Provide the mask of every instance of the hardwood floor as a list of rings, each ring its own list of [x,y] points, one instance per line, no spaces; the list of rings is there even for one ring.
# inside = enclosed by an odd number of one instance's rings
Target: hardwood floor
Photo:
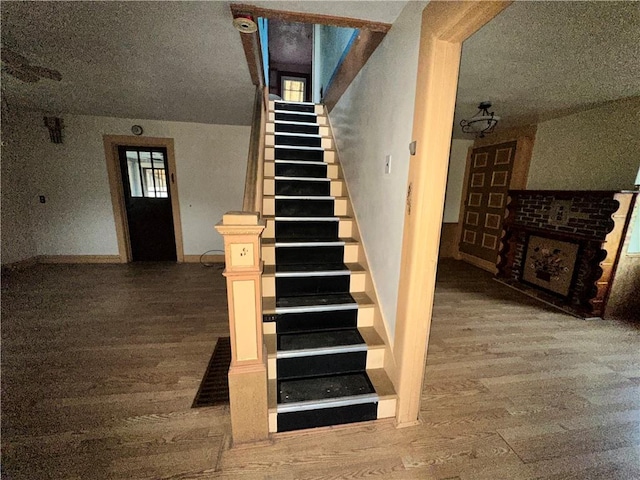
[[[631,322],[585,321],[554,311],[491,280],[490,275],[457,261],[441,262],[421,412],[422,426],[397,430],[391,421],[276,435],[269,443],[230,448],[228,408],[189,408],[218,336],[227,335],[225,285],[219,269],[190,265],[40,265],[2,277],[2,479],[117,479],[152,478],[183,479],[328,479],[357,478],[405,479],[640,479],[640,326]]]

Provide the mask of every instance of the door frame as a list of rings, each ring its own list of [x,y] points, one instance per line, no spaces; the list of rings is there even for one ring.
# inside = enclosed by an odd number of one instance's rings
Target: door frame
[[[173,138],[145,137],[118,135],[104,135],[103,139],[114,219],[120,260],[121,263],[128,263],[132,261],[132,256],[123,185],[118,149],[120,146],[143,147],[158,147],[165,148],[167,152],[168,181],[172,210],[176,249],[176,256],[178,264],[184,262],[184,253],[176,169]]]
[[[396,422],[399,427],[420,424],[419,414],[433,307],[437,266],[456,94],[463,41],[469,37],[510,5],[512,1],[431,1],[423,10],[421,27],[412,139],[416,142],[416,153],[410,157],[404,221],[396,320],[392,360],[385,357],[385,367],[392,375],[398,396]]]

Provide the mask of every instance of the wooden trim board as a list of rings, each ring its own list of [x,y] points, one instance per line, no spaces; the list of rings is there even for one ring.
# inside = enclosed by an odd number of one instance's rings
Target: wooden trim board
[[[184,253],[177,178],[177,173],[174,149],[174,140],[170,138],[144,137],[116,135],[104,135],[103,139],[112,204],[117,237],[120,262],[125,263],[132,261],[131,251],[126,212],[118,152],[118,146],[147,147],[164,147],[167,151],[167,159],[169,178],[169,188],[171,199],[175,237],[177,262],[180,263],[184,261]]]
[[[37,257],[37,263],[50,264],[110,264],[121,263],[121,257],[118,255],[45,255]]]
[[[308,23],[333,26],[364,29],[386,33],[391,27],[391,25],[383,22],[376,22],[346,17],[340,17],[320,14],[275,10],[251,5],[234,3],[230,5],[232,14],[251,14],[254,18],[259,17],[282,20],[288,22]]]
[[[199,263],[202,261],[206,263],[225,263],[225,254],[208,254],[203,256],[201,255],[184,255],[184,263]]]
[[[410,160],[405,213],[394,348],[394,354],[398,371],[395,387],[399,397],[396,418],[399,427],[415,425],[418,420],[434,298],[435,282],[451,137],[462,42],[510,5],[511,2],[462,2],[429,2],[423,11],[418,62],[418,71],[413,126],[413,140],[417,142],[416,153]]]

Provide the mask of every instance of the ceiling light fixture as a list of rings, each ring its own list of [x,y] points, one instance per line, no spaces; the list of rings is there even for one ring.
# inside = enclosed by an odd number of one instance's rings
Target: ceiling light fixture
[[[250,14],[238,14],[233,20],[233,24],[236,29],[241,33],[249,34],[257,31],[257,26]]]
[[[481,138],[488,134],[492,133],[500,118],[492,112],[487,111],[492,106],[491,102],[486,101],[480,103],[476,115],[467,120],[463,119],[460,123],[463,133],[472,133]]]

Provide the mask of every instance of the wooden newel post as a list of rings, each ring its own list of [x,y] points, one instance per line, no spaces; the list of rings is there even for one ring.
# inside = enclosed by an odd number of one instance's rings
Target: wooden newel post
[[[230,407],[233,443],[241,443],[268,439],[268,411],[266,354],[263,340],[262,319],[262,286],[261,235],[265,227],[258,213],[228,212],[215,228],[224,238],[226,267],[223,274],[227,280],[227,289],[232,357],[229,374]]]

